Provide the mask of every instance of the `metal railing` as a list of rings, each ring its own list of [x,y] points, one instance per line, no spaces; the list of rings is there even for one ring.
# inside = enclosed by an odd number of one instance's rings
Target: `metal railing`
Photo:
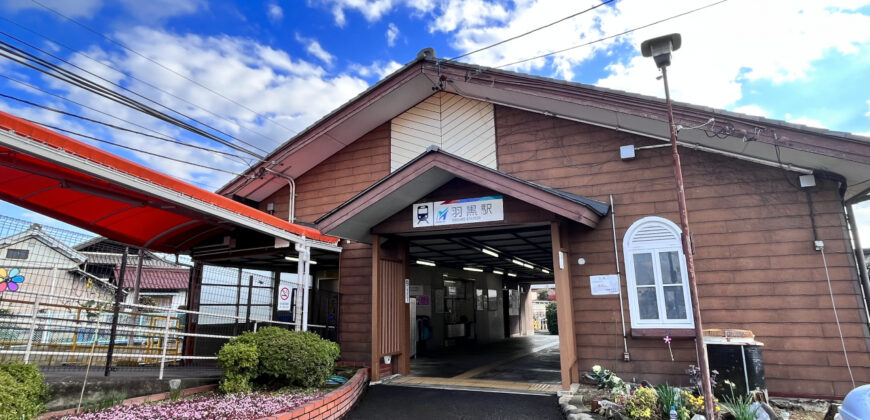
[[[90,300],[84,303],[75,303],[67,296],[24,291],[0,295],[0,307],[12,305],[18,309],[29,308],[26,312],[12,313],[8,311],[0,315],[0,360],[19,360],[44,366],[83,366],[86,360],[96,365],[107,360],[110,341],[109,333],[114,303],[106,300]],[[113,356],[113,366],[146,366],[159,367],[159,379],[163,379],[165,367],[189,361],[213,361],[217,359],[217,352],[193,354],[184,351],[185,342],[197,339],[218,340],[221,345],[236,335],[187,332],[185,319],[192,316],[224,319],[233,323],[248,321],[245,317],[141,304],[121,303]],[[247,330],[255,331],[265,325],[296,329],[297,323],[251,318]],[[327,329],[322,325],[308,325],[314,328]]]

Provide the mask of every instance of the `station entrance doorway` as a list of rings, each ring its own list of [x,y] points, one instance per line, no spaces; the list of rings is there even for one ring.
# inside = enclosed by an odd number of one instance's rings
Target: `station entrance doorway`
[[[551,228],[548,223],[534,226],[510,227],[403,235],[408,247],[410,311],[410,374],[399,381],[408,384],[508,388],[520,391],[557,391],[561,382],[558,332],[547,331],[546,310],[547,304],[555,305],[555,290]]]

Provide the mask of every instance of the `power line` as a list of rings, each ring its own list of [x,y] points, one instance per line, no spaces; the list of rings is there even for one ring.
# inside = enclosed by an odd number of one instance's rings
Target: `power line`
[[[0,16],[1,19],[35,35],[85,58],[93,62],[152,88],[166,94],[195,108],[202,110],[214,117],[222,119],[233,124],[237,124],[240,128],[257,135],[276,144],[282,143],[258,131],[238,123],[231,118],[223,115],[218,114],[202,106],[196,104],[188,100],[169,91],[137,77],[133,74],[129,73],[96,59],[85,53],[77,50],[63,43],[57,41],[43,34],[22,25],[5,17]],[[7,36],[22,42],[16,38],[4,33]]]
[[[85,138],[117,147],[176,162],[233,175],[243,177],[246,175],[222,169],[170,157],[156,153],[150,152],[137,148],[123,145],[113,142],[85,134],[29,119],[23,119],[26,121],[54,130]]]
[[[244,160],[242,156],[218,150],[187,143],[176,140],[163,136],[157,136],[145,133],[135,130],[94,119],[40,104],[20,98],[5,94],[0,93],[0,97],[6,98],[12,100],[42,109],[108,127],[114,129],[123,131],[167,142],[201,150],[225,155],[242,159],[242,164],[250,165],[250,162]],[[98,110],[94,110],[98,112],[102,112]],[[1,75],[0,77],[7,77]]]
[[[642,29],[661,23],[668,21],[705,9],[718,5],[727,1],[728,0],[720,0],[720,1],[713,3],[694,9],[660,20],[644,25],[630,29],[620,33],[601,38],[596,40],[559,50],[540,55],[533,57],[494,67],[494,68],[498,69],[511,66],[561,53],[600,42],[617,37]]]
[[[296,130],[289,128],[269,117],[261,114],[250,108],[192,79],[141,53],[129,47],[125,44],[110,37],[102,33],[43,4],[36,0],[30,0],[34,3],[47,10],[52,12],[65,19],[76,24],[81,27],[133,53],[142,58],[147,60],[160,67],[206,90],[219,97],[236,105],[289,131],[296,135]]]
[[[113,101],[187,130],[241,152],[251,155],[259,159],[264,158],[256,153],[241,147],[191,124],[160,111],[105,87],[84,77],[63,68],[3,41],[0,41],[0,56],[4,57],[25,66]],[[203,123],[145,97],[142,97],[147,100],[181,115],[207,127],[234,139],[244,142]],[[123,86],[97,76],[102,80],[126,90]],[[134,92],[137,96],[141,96]]]
[[[515,36],[475,50],[449,59],[451,62],[467,56],[492,48],[525,36],[557,24],[588,12],[615,1],[616,0],[606,0],[596,5],[558,20],[523,33]]]
[[[7,47],[0,49],[6,51],[26,60],[34,61],[47,68],[75,78],[79,81],[85,81],[105,92],[101,94],[89,88],[93,93],[106,97],[105,93],[109,93],[113,96],[123,98],[127,102],[137,104],[133,108],[150,115],[218,142],[227,146],[260,158],[260,156],[245,149],[235,146],[224,140],[187,123],[170,116],[103,86],[95,83],[82,76],[72,72],[4,41],[0,41],[0,45]],[[229,138],[267,153],[267,151],[252,144],[240,139],[147,97],[103,77],[42,49],[17,38],[0,30],[1,34],[46,55],[106,82],[154,104],[208,128]],[[27,66],[39,71],[44,71],[38,68]],[[118,102],[129,106],[127,103]],[[65,80],[72,84],[76,84]]]

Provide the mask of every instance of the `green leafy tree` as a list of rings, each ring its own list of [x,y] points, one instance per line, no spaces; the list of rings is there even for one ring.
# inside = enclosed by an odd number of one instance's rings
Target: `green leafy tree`
[[[548,329],[551,335],[558,335],[558,327],[557,306],[556,302],[549,302],[546,307],[546,317]]]

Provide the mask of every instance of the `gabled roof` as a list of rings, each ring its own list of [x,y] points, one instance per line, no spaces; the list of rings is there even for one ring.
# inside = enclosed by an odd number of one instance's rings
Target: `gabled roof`
[[[187,290],[189,283],[189,270],[186,268],[163,268],[143,266],[140,282],[140,289],[145,290]],[[129,288],[134,286],[137,272],[135,265],[128,265],[125,271],[123,282],[123,287]],[[120,277],[120,267],[116,266],[113,271],[115,279]]]
[[[42,230],[42,226],[38,224],[32,224],[28,229],[13,235],[0,239],[0,247],[6,247],[29,239],[33,239],[38,241],[69,259],[73,263],[72,266],[77,266],[86,262],[87,258],[82,254]],[[31,255],[30,262],[38,261],[39,255]]]
[[[320,218],[315,222],[320,229],[328,234],[362,242],[369,242],[371,227],[403,209],[455,178],[459,178],[520,200],[591,227],[595,227],[601,217],[609,212],[609,205],[595,200],[529,182],[445,152],[433,145],[423,153]]]
[[[236,178],[217,192],[226,196],[238,196],[260,201],[286,185],[286,181],[268,172],[266,168],[296,178],[312,168],[365,133],[395,117],[440,89],[469,98],[631,133],[663,141],[670,139],[663,99],[592,86],[434,58],[422,52],[417,58],[304,130],[274,151],[265,161],[252,167],[245,173],[261,175],[258,179]],[[675,122],[685,127],[694,127],[714,119],[714,125],[707,132],[721,134],[717,137],[701,130],[682,130],[679,134],[680,145],[803,173],[824,172],[839,174],[847,183],[846,198],[860,198],[870,191],[870,186],[862,183],[870,172],[870,139],[846,133],[824,130],[685,103],[674,103]]]

